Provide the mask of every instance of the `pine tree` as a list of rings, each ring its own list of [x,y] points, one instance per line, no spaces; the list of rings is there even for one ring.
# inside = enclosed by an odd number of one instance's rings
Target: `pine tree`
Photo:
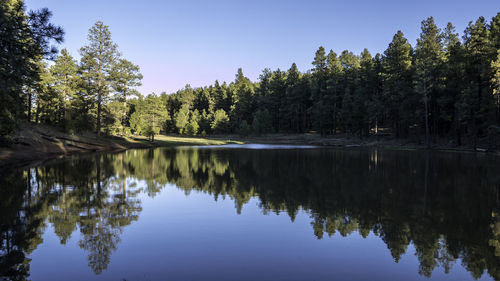
[[[165,107],[160,98],[153,93],[148,95],[144,100],[140,99],[136,107],[136,111],[132,114],[130,122],[133,129],[137,132],[142,135],[148,136],[153,143],[155,135],[159,133],[165,122],[170,119],[168,112]]]
[[[210,87],[206,87],[195,89],[194,93],[193,108],[201,112],[204,110],[208,112],[213,112],[215,102],[213,97],[212,96],[213,87],[211,85]]]
[[[191,115],[188,123],[186,126],[185,133],[188,135],[194,135],[198,134],[199,130],[199,124],[201,117],[198,110],[195,110],[191,112]]]
[[[455,27],[449,22],[443,32],[444,58],[444,88],[442,96],[438,102],[440,110],[440,119],[447,120],[452,124],[449,125],[454,133],[457,145],[461,145],[462,123],[465,119],[465,106],[463,98],[463,90],[465,87],[465,50],[459,39],[459,35],[455,32]]]
[[[369,114],[372,119],[372,123],[374,126],[374,132],[377,136],[379,133],[379,124],[384,123],[385,119],[384,109],[385,101],[384,93],[383,88],[383,58],[381,54],[377,53],[373,60],[372,81],[373,85],[371,89],[373,90],[373,94],[369,101]]]
[[[286,92],[286,88],[285,73],[279,69],[278,69],[272,73],[270,84],[270,106],[267,110],[271,117],[271,125],[273,131],[280,131],[281,127],[285,122],[285,120],[283,117],[283,103],[285,96]]]
[[[500,11],[492,19],[488,27],[489,28],[491,56],[493,77],[493,94],[496,106],[496,122],[499,127],[500,125],[500,79],[499,75],[500,69],[500,61],[499,57],[500,47]]]
[[[256,107],[254,96],[254,86],[252,82],[248,78],[244,76],[241,68],[239,68],[234,82],[232,85],[234,89],[236,99],[233,101],[234,109],[231,113],[232,122],[232,129],[235,130],[239,127],[239,123],[243,120],[247,121],[247,123],[251,123],[252,119],[252,114]]]
[[[284,103],[284,118],[289,123],[282,128],[288,132],[300,132],[301,114],[305,105],[301,100],[301,96],[302,92],[300,91],[298,86],[300,82],[301,76],[296,64],[294,62],[288,71],[287,70],[285,85],[286,83],[286,89]]]
[[[355,116],[355,120],[356,126],[359,131],[361,137],[370,133],[371,125],[377,122],[377,118],[376,117],[377,113],[376,109],[370,107],[375,106],[374,98],[375,100],[378,87],[377,82],[377,73],[375,73],[375,61],[370,53],[367,49],[364,49],[360,56],[359,79],[356,86],[355,104],[358,111]]]
[[[190,110],[188,105],[186,104],[182,104],[181,108],[179,110],[174,116],[175,124],[180,134],[185,134],[186,132],[186,126],[187,126],[189,122]]]
[[[488,24],[489,34],[489,40],[490,46],[491,56],[495,57],[496,56],[496,52],[500,49],[500,12],[498,12],[492,19],[489,25]]]
[[[273,132],[272,122],[272,118],[267,109],[258,109],[254,114],[253,118],[252,127],[254,134],[259,135]]]
[[[474,148],[477,146],[477,138],[484,128],[486,123],[488,107],[492,106],[492,99],[490,83],[491,82],[490,73],[491,68],[489,34],[484,17],[480,17],[474,23],[470,22],[465,31],[463,37],[466,53],[467,64],[466,67],[466,78],[467,84],[464,90],[465,110],[470,117],[469,121],[472,131]]]
[[[412,76],[411,69],[412,61],[411,52],[412,54],[411,46],[400,30],[394,36],[392,41],[385,51],[383,61],[384,91],[386,102],[386,110],[392,124],[392,128],[396,131],[396,138],[407,134],[407,130],[411,119],[413,118],[415,106],[415,99],[412,92]]]
[[[312,78],[312,83],[311,96],[313,103],[311,110],[314,121],[313,122],[315,129],[319,131],[322,135],[326,133],[327,129],[328,122],[330,118],[328,118],[328,107],[324,98],[326,91],[327,69],[327,59],[324,47],[320,46],[316,53],[313,61]]]
[[[211,129],[216,133],[228,133],[229,131],[230,120],[227,114],[223,109],[218,109],[214,114],[214,118],[211,124]]]
[[[331,114],[332,126],[332,133],[336,135],[339,117],[342,92],[343,92],[342,84],[341,82],[343,74],[343,69],[340,60],[335,52],[334,53],[331,49],[327,57],[328,69],[328,77],[326,83],[326,100],[330,107],[329,112]]]
[[[111,86],[115,94],[115,99],[122,107],[119,111],[119,115],[114,117],[120,120],[120,122],[122,129],[122,135],[125,135],[125,128],[127,125],[126,114],[128,110],[127,98],[133,95],[139,95],[135,88],[142,85],[141,81],[143,77],[140,71],[139,66],[135,65],[131,62],[125,59],[119,59],[112,67],[110,72]]]
[[[326,70],[327,64],[326,60],[327,60],[325,49],[323,46],[320,46],[316,52],[315,55],[312,65],[314,66],[313,71],[314,73],[318,73],[325,72]]]
[[[259,82],[255,92],[255,96],[257,109],[265,109],[263,108],[270,109],[273,105],[273,95],[271,87],[271,81],[273,73],[269,68],[265,68],[259,76]]]
[[[97,124],[97,136],[101,136],[101,118],[103,107],[111,90],[110,85],[112,70],[113,65],[116,63],[118,55],[117,46],[111,39],[111,33],[108,26],[104,25],[104,23],[98,20],[89,31],[88,38],[88,44],[80,49],[80,51],[82,58],[81,60],[84,80],[88,82],[88,86],[89,94],[94,98],[97,109],[97,114],[96,118]]]
[[[354,133],[358,129],[356,123],[358,123],[357,119],[357,96],[361,96],[357,89],[359,79],[358,74],[360,66],[359,57],[349,51],[345,50],[341,54],[339,58],[340,63],[343,69],[343,73],[341,82],[343,90],[341,102],[342,104],[341,111],[342,117],[341,119],[344,130],[347,134]]]
[[[40,122],[51,125],[56,126],[60,125],[61,118],[61,114],[62,95],[59,94],[54,86],[56,84],[54,77],[47,67],[47,62],[40,61],[38,66],[39,70],[39,82],[34,85],[34,90],[36,94],[36,107],[35,118],[36,122],[40,121]]]
[[[55,64],[50,69],[50,71],[54,80],[54,89],[60,97],[61,101],[61,108],[60,112],[62,121],[62,125],[65,129],[69,129],[69,123],[71,120],[71,103],[76,97],[78,81],[77,70],[77,64],[76,62],[66,49],[62,49],[60,54],[55,61]]]
[[[417,41],[415,53],[415,78],[414,80],[416,92],[421,95],[424,106],[424,115],[425,127],[426,145],[429,149],[430,146],[429,110],[429,100],[437,99],[439,90],[440,90],[442,81],[441,74],[444,57],[442,42],[441,30],[436,26],[432,17],[422,21],[420,38]],[[432,116],[433,120],[437,118],[435,112]]]

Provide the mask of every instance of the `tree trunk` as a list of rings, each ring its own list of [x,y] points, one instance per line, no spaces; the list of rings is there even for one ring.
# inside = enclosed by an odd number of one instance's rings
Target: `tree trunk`
[[[66,84],[68,79],[65,75],[65,84],[63,92],[63,96],[62,111],[61,115],[62,123],[64,129],[67,130],[67,123],[66,121],[68,120],[67,115],[67,99]]]
[[[122,124],[122,136],[125,136],[125,123],[127,111],[126,110],[127,106],[126,97],[125,95],[124,98],[125,100],[123,104],[124,108],[124,113],[123,111],[121,126]]]
[[[295,106],[295,113],[296,117],[295,119],[296,125],[295,123],[296,127],[295,125],[296,129],[296,132],[298,133],[301,131],[300,128],[301,121],[302,123],[301,117],[299,113],[299,109],[300,110],[298,106]]]
[[[427,97],[424,98],[425,112],[425,121],[426,145],[427,148],[430,148],[430,138],[429,133],[430,135],[429,128],[428,111],[428,104]]]
[[[334,102],[333,113],[333,135],[337,134],[336,133],[337,128],[336,127],[336,102]]]
[[[101,133],[101,99],[102,99],[100,91],[98,93],[97,116],[97,131],[96,133],[97,137],[100,137]]]
[[[154,138],[155,132],[154,134],[155,130],[154,130],[155,128],[155,120],[154,116],[155,117],[153,113],[152,124],[152,142],[154,142]]]
[[[455,122],[456,122],[455,127],[456,125],[456,137],[457,145],[460,146],[461,144],[461,122],[458,117]]]
[[[103,84],[103,63],[102,54],[103,50],[102,49],[102,40],[99,41],[99,46],[98,65],[98,93],[97,120],[97,137],[100,137],[101,133],[101,108],[102,104]],[[99,31],[102,32],[102,30]],[[102,35],[102,33],[99,34]]]
[[[31,110],[32,102],[32,91],[29,87],[28,92],[28,99],[27,114],[27,118],[29,123],[31,123],[31,116],[32,108]]]
[[[480,68],[478,72],[477,81],[478,84],[477,89],[477,106],[472,110],[474,111],[473,118],[473,129],[474,133],[473,140],[473,146],[475,151],[477,148],[477,137],[479,133],[478,125],[477,124],[477,120],[478,118],[477,113],[479,113],[481,108],[482,85],[482,81],[483,81],[481,76],[482,70],[482,66],[480,66]]]
[[[39,122],[40,105],[39,101],[38,100],[37,98],[37,106],[35,116],[35,123],[38,124]]]
[[[429,133],[430,135],[429,129],[428,110],[428,102],[427,91],[425,83],[424,84],[424,97],[425,115],[425,121],[426,139],[426,147],[429,148],[430,148],[430,138]]]
[[[497,98],[497,122],[499,126],[500,124],[500,93],[498,93],[496,94]]]
[[[428,182],[429,166],[429,152],[426,152],[425,167],[424,184],[424,207],[423,205],[424,211],[424,213],[425,215],[427,197]]]

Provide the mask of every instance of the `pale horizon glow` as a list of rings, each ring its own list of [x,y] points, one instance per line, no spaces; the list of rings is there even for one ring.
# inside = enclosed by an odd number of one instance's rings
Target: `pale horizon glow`
[[[499,0],[457,1],[446,0],[438,1],[427,0],[407,2],[393,0],[377,1],[215,1],[166,1],[154,0],[145,2],[109,0],[105,1],[90,0],[86,1],[26,0],[27,9],[38,9],[46,7],[53,12],[52,22],[63,27],[66,33],[64,42],[58,49],[66,48],[74,58],[79,59],[79,48],[85,44],[89,28],[99,19],[109,26],[114,41],[125,58],[140,66],[144,78],[139,91],[143,94],[167,92],[172,93],[189,84],[193,87],[212,85],[215,80],[233,82],[238,67],[242,68],[244,74],[255,82],[264,68],[287,70],[294,61],[302,72],[309,70],[316,50],[322,45],[328,50],[332,49],[339,54],[346,49],[358,55],[365,47],[374,55],[385,50],[395,32],[400,28],[413,46],[420,33],[420,22],[431,15],[442,29],[449,21],[454,24],[458,33],[462,35],[467,23],[483,15],[488,22],[500,9]]]

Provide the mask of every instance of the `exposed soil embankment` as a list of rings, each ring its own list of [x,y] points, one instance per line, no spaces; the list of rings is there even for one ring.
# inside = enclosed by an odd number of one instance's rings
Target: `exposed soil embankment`
[[[63,133],[48,126],[26,124],[13,136],[13,144],[9,147],[0,147],[0,167],[21,165],[38,160],[57,157],[58,156],[85,153],[111,151],[118,151],[130,148],[147,147],[147,145],[141,142],[136,142],[120,138],[108,138],[104,137],[98,139],[89,135],[72,135]]]

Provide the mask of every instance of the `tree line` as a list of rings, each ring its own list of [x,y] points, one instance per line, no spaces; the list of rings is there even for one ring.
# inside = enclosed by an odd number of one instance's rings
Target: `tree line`
[[[365,48],[358,56],[347,49],[338,54],[321,46],[315,53],[312,69],[304,73],[299,71],[295,63],[287,71],[264,69],[257,82],[253,83],[239,69],[234,82],[220,84],[217,80],[214,85],[193,89],[189,85],[172,95],[163,95],[171,119],[166,121],[164,131],[185,134],[208,133],[239,133],[243,135],[269,133],[300,133],[315,131],[323,135],[342,133],[362,137],[391,134],[399,138],[412,138],[429,145],[431,141],[441,138],[453,139],[459,146],[464,141],[475,144],[479,138],[498,143],[500,131],[500,12],[488,23],[483,16],[467,26],[461,38],[451,23],[440,29],[430,17],[421,22],[421,33],[416,45],[412,46],[401,31],[397,32],[385,51],[374,56]]]
[[[99,21],[89,30],[88,43],[80,49],[80,60],[76,61],[67,50],[62,50],[52,63],[47,63],[48,59],[54,58],[55,50],[49,43],[62,41],[63,30],[49,22],[50,14],[48,10],[26,13],[22,1],[2,1],[2,44],[2,60],[8,63],[0,71],[3,80],[0,133],[5,141],[21,121],[54,125],[70,132],[93,131],[98,134],[119,135],[139,134],[151,137],[161,132],[191,135],[204,134],[238,134],[295,133],[316,132],[320,134],[346,134],[363,138],[372,135],[391,135],[398,138],[409,138],[428,145],[442,138],[451,140],[458,145],[465,143],[476,145],[479,140],[497,146],[500,140],[500,12],[489,21],[482,17],[470,22],[461,37],[451,23],[440,29],[430,17],[421,22],[421,33],[414,47],[398,30],[384,52],[373,55],[365,48],[359,55],[345,49],[339,54],[321,47],[316,51],[310,71],[300,72],[294,62],[287,71],[264,69],[257,82],[252,82],[239,68],[235,80],[229,83],[216,81],[213,85],[195,88],[188,85],[175,93],[143,96],[137,90],[142,78],[139,67],[121,57],[108,26]]]

